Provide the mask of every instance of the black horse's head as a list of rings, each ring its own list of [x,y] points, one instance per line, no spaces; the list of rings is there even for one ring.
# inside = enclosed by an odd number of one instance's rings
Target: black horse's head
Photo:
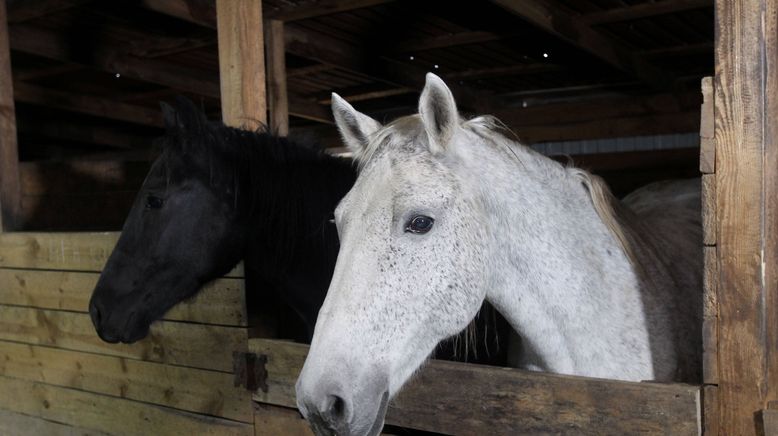
[[[204,283],[227,272],[241,259],[246,229],[245,214],[237,200],[241,187],[237,179],[235,164],[227,165],[218,159],[229,159],[211,149],[226,140],[218,128],[187,100],[179,99],[175,108],[162,104],[166,128],[161,155],[154,163],[134,203],[123,228],[121,236],[105,267],[91,299],[89,309],[95,327],[100,337],[107,342],[134,342],[146,336],[151,323],[177,303],[196,293]]]

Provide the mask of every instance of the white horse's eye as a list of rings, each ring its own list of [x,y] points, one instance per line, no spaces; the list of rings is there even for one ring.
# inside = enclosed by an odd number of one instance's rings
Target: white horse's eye
[[[434,223],[434,219],[430,217],[421,215],[417,215],[410,220],[406,226],[405,231],[417,234],[424,234],[428,232],[432,228]]]

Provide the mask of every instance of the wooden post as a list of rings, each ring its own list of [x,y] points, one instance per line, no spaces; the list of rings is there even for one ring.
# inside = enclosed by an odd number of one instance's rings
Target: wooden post
[[[216,4],[222,114],[224,123],[232,126],[255,129],[266,122],[266,102],[262,7],[261,2],[254,0],[217,0]]]
[[[18,150],[12,76],[8,30],[8,20],[5,1],[0,1],[0,212],[0,231],[18,229],[21,203],[20,198],[20,186]]]
[[[718,265],[718,413],[719,435],[761,435],[759,417],[770,401],[778,399],[778,275],[778,127],[776,121],[778,108],[778,0],[716,0],[715,129],[716,246]]]
[[[286,78],[284,34],[284,22],[277,20],[269,20],[266,24],[267,67],[268,71],[267,86],[269,109],[269,126],[274,133],[284,136],[289,134],[289,109]]]
[[[222,114],[224,123],[228,125],[253,130],[267,123],[267,108],[265,74],[264,43],[261,2],[254,0],[217,0],[216,4]],[[251,321],[254,335],[262,337],[275,337],[278,331],[278,319],[273,302],[263,303],[256,313],[252,314]]]

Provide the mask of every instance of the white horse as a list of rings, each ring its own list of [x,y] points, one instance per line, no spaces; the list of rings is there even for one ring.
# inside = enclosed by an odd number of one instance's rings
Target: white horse
[[[429,73],[419,104],[419,114],[398,119],[386,126],[357,111],[337,95],[333,95],[333,112],[342,136],[355,155],[361,169],[356,184],[335,211],[341,244],[333,279],[318,318],[311,347],[296,387],[298,407],[319,434],[376,434],[382,429],[387,403],[423,363],[439,342],[466,328],[485,299],[500,311],[523,339],[523,366],[558,373],[629,380],[696,381],[701,377],[701,233],[699,180],[658,183],[637,191],[619,203],[599,178],[579,169],[566,167],[503,136],[494,118],[480,117],[465,121],[460,118],[452,94],[440,78]]]

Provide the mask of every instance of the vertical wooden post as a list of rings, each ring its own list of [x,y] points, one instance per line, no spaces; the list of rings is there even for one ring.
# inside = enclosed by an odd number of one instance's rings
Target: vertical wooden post
[[[19,225],[21,204],[20,195],[20,184],[18,148],[12,78],[6,2],[0,0],[0,212],[0,231],[17,229]]]
[[[770,401],[778,399],[778,244],[778,86],[778,0],[716,0],[715,135],[715,178],[717,229],[716,245],[718,264],[718,407],[719,435],[753,435],[762,433],[759,417]]]
[[[216,5],[222,112],[224,124],[254,130],[262,124],[266,124],[267,114],[263,24],[260,0],[217,0]],[[275,337],[278,331],[278,318],[272,302],[263,303],[257,313],[252,314],[251,323],[255,335],[262,337]]]
[[[275,134],[285,136],[289,134],[289,116],[285,60],[284,27],[284,22],[277,20],[268,20],[266,29],[267,65],[268,73],[267,88],[269,107],[269,126]]]
[[[236,127],[244,127],[248,129],[255,129],[261,124],[266,124],[266,93],[262,9],[261,1],[251,0],[217,0],[216,4],[222,114],[224,123]]]

